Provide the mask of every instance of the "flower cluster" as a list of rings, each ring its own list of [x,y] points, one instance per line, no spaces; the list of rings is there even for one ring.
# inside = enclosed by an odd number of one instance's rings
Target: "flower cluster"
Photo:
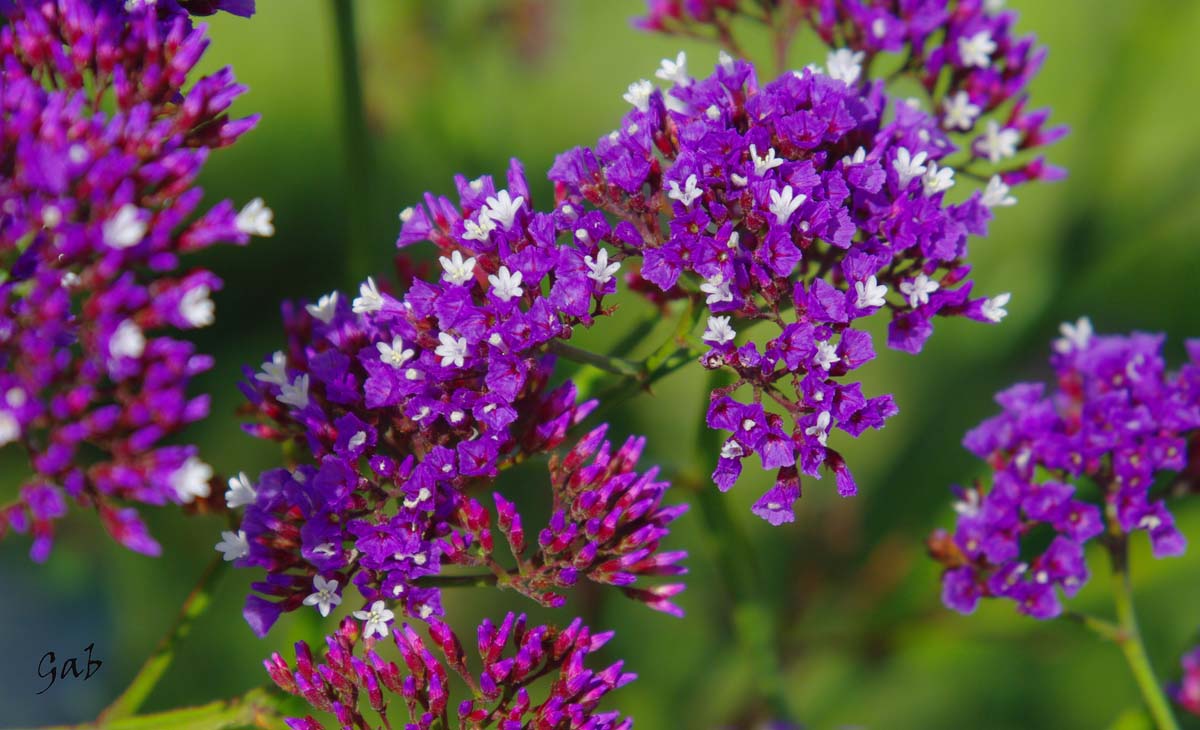
[[[528,557],[524,525],[514,504],[499,494],[493,495],[497,508],[499,528],[516,560],[516,571],[506,570],[493,556],[494,540],[487,510],[472,498],[465,501],[462,522],[472,539],[449,551],[453,562],[483,566],[492,570],[500,586],[510,587],[548,606],[562,606],[565,599],[553,589],[574,585],[581,576],[601,584],[619,586],[628,595],[656,609],[682,617],[682,610],[669,599],[684,589],[684,584],[664,584],[647,588],[633,585],[639,577],[684,574],[687,570],[677,563],[686,557],[685,551],[659,552],[660,541],[668,534],[668,524],[686,511],[687,505],[662,506],[662,497],[670,484],[656,480],[657,468],[640,475],[634,469],[646,439],[632,437],[614,453],[604,437],[608,426],[603,424],[584,437],[561,460],[552,457],[550,467],[553,502],[550,523],[538,533],[536,548]],[[477,546],[474,554],[467,549],[471,543]]]
[[[230,507],[247,506],[241,531],[228,533],[219,548],[240,565],[265,567],[269,578],[254,588],[274,600],[251,595],[245,613],[254,630],[264,634],[281,612],[309,603],[326,614],[342,599],[338,589],[352,581],[367,601],[398,600],[406,614],[424,619],[441,614],[439,593],[418,579],[437,574],[444,563],[486,564],[497,569],[497,580],[543,599],[548,585],[567,585],[574,575],[563,562],[593,579],[618,584],[631,574],[671,571],[676,554],[654,555],[666,525],[679,511],[658,506],[665,484],[631,471],[641,442],[631,444],[610,459],[606,448],[593,467],[581,468],[582,460],[597,448],[597,436],[566,460],[572,466],[556,471],[555,499],[565,511],[553,521],[546,556],[520,563],[511,577],[492,560],[488,512],[466,493],[494,481],[499,472],[535,454],[553,450],[596,405],[594,401],[578,403],[573,383],[547,387],[555,359],[547,348],[605,311],[601,299],[613,291],[616,268],[600,245],[614,236],[601,214],[594,214],[561,245],[556,240],[565,227],[550,214],[532,212],[524,173],[515,161],[508,172],[508,189],[497,190],[490,177],[458,181],[460,204],[428,195],[425,207],[405,210],[400,245],[431,239],[441,250],[439,279],[431,282],[410,274],[404,294],[394,296],[369,279],[352,302],[335,292],[301,308],[285,307],[288,351],[276,353],[243,387],[260,419],[247,427],[254,435],[295,443],[312,456],[312,465],[265,473],[257,485],[240,476],[231,483]],[[502,527],[518,521],[509,502],[499,500]],[[632,588],[629,592],[655,605],[666,598]],[[619,571],[608,561],[626,561]]]
[[[1163,478],[1186,469],[1200,422],[1200,341],[1188,341],[1190,362],[1176,372],[1168,372],[1161,354],[1163,336],[1138,333],[1127,336],[1095,336],[1087,318],[1062,327],[1063,338],[1055,342],[1052,360],[1059,388],[1049,394],[1042,383],[1020,383],[1000,393],[996,399],[1004,411],[968,433],[963,445],[987,462],[993,473],[992,486],[957,489],[957,525],[952,535],[940,531],[930,540],[933,553],[947,568],[943,576],[943,601],[951,608],[969,614],[982,596],[1012,599],[1023,614],[1050,619],[1062,611],[1057,589],[1071,597],[1088,578],[1083,544],[1107,530],[1119,537],[1139,530],[1148,534],[1155,557],[1181,555],[1187,546],[1163,500]],[[1093,500],[1087,493],[1096,486],[1100,491]],[[1045,549],[1029,558],[1035,544]]]
[[[97,510],[110,534],[128,548],[153,555],[160,551],[131,504],[186,503],[208,495],[211,469],[198,459],[195,447],[166,443],[184,427],[208,414],[208,397],[187,394],[190,378],[210,367],[211,359],[169,333],[211,325],[219,279],[207,270],[180,270],[180,255],[222,242],[245,244],[252,235],[271,235],[271,212],[257,199],[238,212],[227,200],[197,215],[203,192],[194,184],[210,150],[228,145],[254,126],[257,118],[229,119],[228,106],[244,91],[227,68],[188,82],[208,43],[203,28],[193,28],[186,14],[150,4],[61,0],[26,0],[0,5],[8,19],[0,30],[0,104],[4,121],[0,128],[0,448],[16,444],[27,451],[34,476],[26,482],[17,501],[0,509],[0,530],[33,531],[32,557],[42,561],[50,550],[54,522],[66,512],[68,499]]]
[[[1181,682],[1172,689],[1173,698],[1182,708],[1195,715],[1200,717],[1200,648],[1196,648],[1182,659],[1184,674]]]
[[[264,663],[278,687],[307,701],[314,709],[334,714],[342,728],[376,728],[364,715],[368,708],[379,715],[388,728],[387,715],[393,695],[401,699],[407,709],[410,730],[450,727],[452,712],[459,728],[537,728],[547,730],[628,730],[633,722],[615,711],[599,711],[598,704],[609,692],[636,679],[618,662],[598,671],[586,668],[586,660],[611,638],[612,633],[594,634],[577,619],[565,629],[544,626],[528,627],[525,616],[509,613],[498,627],[487,619],[479,626],[477,645],[482,667],[478,675],[468,668],[462,644],[449,627],[435,619],[429,623],[430,643],[407,624],[391,633],[408,671],[382,659],[376,650],[377,642],[367,633],[362,659],[354,653],[361,640],[356,622],[346,619],[336,634],[327,638],[328,647],[317,664],[307,643],[297,643],[294,670],[278,653]],[[467,685],[473,696],[452,709],[450,705],[450,669]],[[312,716],[286,719],[292,730],[321,730],[324,726]],[[547,698],[536,704],[531,692],[534,681],[551,675]],[[433,643],[441,658],[427,645]]]
[[[729,432],[713,479],[724,490],[737,481],[744,459],[757,453],[764,469],[777,469],[777,484],[757,502],[755,512],[775,524],[793,519],[792,504],[800,495],[800,473],[819,478],[823,466],[835,473],[841,495],[857,491],[845,461],[827,442],[834,428],[856,437],[869,428],[880,428],[897,409],[890,396],[867,398],[858,382],[844,382],[849,373],[875,357],[871,337],[854,323],[886,309],[892,315],[887,344],[896,349],[917,353],[932,332],[932,317],[958,315],[994,323],[1004,318],[1008,295],[972,297],[966,258],[968,235],[985,235],[992,208],[1014,203],[1009,187],[1034,175],[1026,168],[969,174],[988,183],[950,203],[949,191],[956,186],[955,168],[1001,162],[1058,135],[1006,134],[1003,147],[995,150],[987,135],[969,138],[975,122],[960,128],[914,101],[890,98],[882,82],[866,79],[861,57],[834,52],[825,71],[811,66],[760,87],[752,64],[723,55],[713,75],[700,80],[688,76],[685,55],[664,62],[657,75],[672,85],[666,95],[644,80],[630,86],[626,99],[634,106],[619,129],[600,139],[595,148],[578,148],[560,156],[551,172],[566,211],[592,206],[633,225],[640,237],[622,244],[621,256],[643,258],[637,288],[649,282],[666,296],[702,299],[712,313],[702,338],[709,348],[702,361],[706,368],[732,370],[737,380],[712,394],[708,425]],[[738,328],[763,322],[773,327],[768,339],[738,343]]]

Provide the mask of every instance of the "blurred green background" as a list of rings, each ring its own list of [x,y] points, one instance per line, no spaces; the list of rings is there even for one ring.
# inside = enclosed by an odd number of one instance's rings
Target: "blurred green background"
[[[885,350],[864,372],[867,392],[894,392],[902,411],[883,432],[835,439],[859,477],[860,497],[841,501],[829,483],[807,482],[797,524],[773,529],[747,512],[769,478],[753,468],[723,501],[748,531],[763,565],[761,587],[778,622],[790,712],[810,728],[1141,728],[1138,698],[1117,649],[1066,622],[1039,623],[1017,616],[1009,604],[985,605],[971,618],[941,608],[936,568],[924,556],[923,540],[934,526],[951,524],[947,486],[973,478],[981,466],[958,445],[964,431],[995,410],[990,394],[1015,380],[1045,377],[1047,349],[1059,322],[1089,313],[1099,331],[1168,331],[1172,358],[1179,362],[1183,337],[1200,334],[1196,307],[1200,240],[1200,101],[1200,3],[1175,0],[1013,0],[1024,31],[1036,31],[1052,52],[1033,88],[1035,105],[1050,105],[1074,133],[1048,153],[1072,175],[1060,184],[1024,187],[972,253],[981,292],[1013,291],[1010,315],[1000,327],[944,321],[919,358]],[[370,211],[359,223],[375,244],[373,270],[389,271],[398,212],[426,190],[451,194],[453,174],[502,174],[510,155],[525,161],[539,205],[552,198],[543,174],[557,152],[610,131],[628,105],[620,98],[630,80],[651,76],[660,59],[685,47],[694,74],[710,69],[716,49],[633,31],[628,24],[641,2],[466,0],[427,3],[362,0],[357,5],[369,123],[375,142],[373,184],[359,207],[351,205],[341,134],[339,80],[331,6],[320,0],[262,0],[255,19],[213,18],[207,69],[230,63],[251,90],[235,108],[264,116],[259,128],[233,148],[214,154],[203,178],[212,199],[264,197],[276,212],[277,235],[245,249],[223,249],[203,257],[225,280],[217,324],[199,338],[219,364],[201,385],[214,393],[213,416],[193,432],[218,473],[257,472],[277,464],[278,450],[241,433],[234,412],[242,400],[234,385],[243,364],[256,364],[281,342],[278,301],[320,294],[362,279],[344,263],[352,208]],[[88,721],[120,691],[161,636],[212,553],[222,522],[165,510],[148,514],[166,557],[155,560],[121,550],[103,535],[93,515],[76,513],[65,522],[49,563],[33,566],[20,536],[0,543],[0,719],[7,725]],[[692,550],[686,620],[674,620],[605,591],[587,591],[568,610],[618,634],[605,652],[641,677],[614,697],[641,729],[753,727],[757,662],[739,649],[731,630],[731,605],[695,509],[674,532],[671,546]],[[312,610],[287,616],[266,640],[256,640],[239,615],[252,571],[234,571],[221,583],[216,604],[198,623],[148,707],[161,709],[235,695],[265,680],[261,659],[321,630]],[[1136,592],[1148,646],[1161,677],[1175,677],[1180,653],[1200,628],[1200,552],[1156,563],[1139,539],[1134,558]],[[645,459],[674,475],[708,471],[716,455],[696,452],[695,431],[705,404],[702,372],[683,370],[612,417],[615,437],[641,432],[651,439]],[[514,608],[553,620],[569,618],[513,596],[478,589],[446,594],[454,623],[466,630],[476,618]],[[104,666],[88,683],[61,681],[43,695],[35,667],[45,651],[74,655],[91,641]],[[1089,556],[1098,574],[1073,607],[1101,614],[1110,613],[1103,555]],[[582,342],[601,349],[636,318],[630,315],[585,334]],[[1177,506],[1185,531],[1200,542],[1200,505]],[[823,60],[824,52],[804,37],[791,56],[794,65]],[[518,475],[518,490],[544,485],[544,473],[532,468]],[[20,479],[20,464],[5,462],[0,483],[7,491]],[[750,43],[756,59],[770,59],[766,45]]]

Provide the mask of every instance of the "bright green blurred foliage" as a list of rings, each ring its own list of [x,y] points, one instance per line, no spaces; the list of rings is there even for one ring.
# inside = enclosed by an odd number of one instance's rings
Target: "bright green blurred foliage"
[[[857,499],[839,500],[830,483],[807,481],[796,524],[772,529],[747,511],[770,477],[753,468],[723,500],[750,532],[779,624],[791,711],[811,728],[1142,728],[1137,695],[1119,653],[1073,624],[1022,619],[1004,602],[963,618],[941,607],[936,568],[924,556],[924,538],[952,520],[947,486],[972,479],[981,467],[958,445],[963,432],[993,411],[992,393],[1016,380],[1046,377],[1048,346],[1060,321],[1089,314],[1100,332],[1165,331],[1176,362],[1185,337],[1200,335],[1196,305],[1200,266],[1200,2],[1175,0],[1010,0],[1022,13],[1019,29],[1036,32],[1052,54],[1033,87],[1034,106],[1050,105],[1074,133],[1048,155],[1071,172],[1065,183],[1023,187],[1019,206],[1001,211],[988,239],[974,241],[972,255],[981,292],[1013,291],[1010,317],[999,327],[946,319],[918,358],[886,350],[864,371],[866,391],[895,393],[902,412],[883,431],[840,442],[861,484]],[[539,204],[552,200],[544,174],[557,152],[607,133],[627,107],[620,97],[630,81],[651,75],[659,59],[686,48],[694,74],[715,62],[716,48],[637,32],[628,26],[641,2],[522,0],[359,1],[357,5],[376,178],[366,202],[376,270],[389,270],[400,211],[426,190],[451,194],[453,174],[502,174],[510,155],[524,160]],[[203,179],[212,199],[264,197],[276,212],[277,236],[243,249],[226,248],[203,257],[227,282],[218,299],[218,323],[199,338],[219,364],[201,385],[214,393],[213,416],[193,433],[218,473],[257,472],[277,464],[279,451],[240,432],[236,380],[282,342],[277,303],[283,298],[312,297],[365,276],[346,268],[347,203],[331,8],[323,0],[261,0],[254,20],[215,17],[207,66],[231,64],[250,89],[237,111],[263,113],[262,124],[235,147],[213,155]],[[7,725],[88,720],[124,686],[157,641],[212,553],[222,522],[163,510],[149,515],[165,557],[149,559],[114,546],[90,514],[67,519],[48,564],[32,566],[21,537],[0,544],[0,720]],[[672,537],[673,546],[693,551],[682,622],[650,611],[611,592],[585,591],[564,611],[546,611],[516,596],[480,589],[446,593],[454,624],[466,630],[476,619],[512,608],[563,621],[576,614],[617,635],[607,652],[641,677],[613,698],[644,729],[749,727],[753,659],[739,652],[730,629],[731,608],[696,514],[689,514]],[[232,571],[152,699],[150,710],[232,696],[266,680],[261,659],[335,625],[307,610],[285,617],[267,640],[256,640],[239,615],[251,571]],[[1134,578],[1144,631],[1160,677],[1174,677],[1180,652],[1200,631],[1200,506],[1177,506],[1194,548],[1186,557],[1156,563],[1135,539]],[[700,369],[691,367],[609,415],[617,437],[641,432],[650,438],[644,463],[661,463],[667,473],[700,484],[716,458],[693,447],[706,401]],[[87,684],[61,682],[41,697],[36,665],[43,652],[76,653],[92,640],[105,667]],[[602,350],[645,311],[635,299],[622,299],[625,313],[578,337],[582,344]],[[1073,606],[1100,614],[1110,612],[1103,554],[1088,555],[1098,574]],[[545,472],[533,465],[510,477],[511,492],[541,489]],[[790,56],[796,66],[825,57],[812,39],[801,39]],[[20,477],[20,464],[3,463],[0,486],[10,488]],[[771,63],[765,44],[754,60]]]

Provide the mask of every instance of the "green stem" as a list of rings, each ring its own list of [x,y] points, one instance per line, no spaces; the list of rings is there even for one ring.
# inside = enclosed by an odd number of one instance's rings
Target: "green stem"
[[[220,555],[216,555],[206,568],[182,606],[173,625],[124,691],[106,708],[101,712],[97,720],[98,725],[104,727],[115,721],[132,717],[143,705],[169,667],[174,657],[178,643],[189,633],[195,620],[208,608],[212,601],[212,592],[216,579],[222,575],[227,564]]]
[[[550,352],[571,361],[588,365],[607,372],[633,378],[641,378],[644,374],[643,369],[636,363],[621,358],[604,355],[581,349],[568,344],[560,340],[553,340],[548,348]]]
[[[1091,615],[1068,611],[1063,614],[1064,619],[1083,625],[1102,638],[1119,643],[1123,637],[1122,628],[1111,622]]]
[[[745,657],[752,662],[754,681],[761,698],[776,721],[791,721],[791,715],[786,698],[786,690],[781,663],[777,620],[761,590],[764,583],[753,546],[741,523],[731,512],[720,492],[706,479],[700,479],[701,485],[696,491],[696,500],[707,535],[707,541],[713,548],[719,574],[733,603],[732,620],[735,636]],[[698,439],[701,454],[714,453],[712,432],[701,423]],[[720,370],[710,374],[709,390],[722,386]]]
[[[349,241],[347,263],[349,284],[356,285],[371,271],[370,204],[373,160],[371,140],[367,126],[360,66],[360,57],[355,26],[354,0],[331,0],[335,24],[342,96],[342,132],[348,179],[347,199],[347,213],[349,217]]]
[[[417,584],[424,587],[488,587],[497,585],[499,580],[497,575],[490,573],[485,574],[465,575],[447,575],[427,576],[417,579]]]
[[[1174,716],[1169,702],[1155,674],[1146,651],[1137,620],[1133,600],[1128,562],[1128,540],[1124,534],[1114,535],[1110,534],[1107,541],[1112,571],[1112,584],[1120,634],[1117,641],[1133,674],[1147,708],[1158,730],[1178,730],[1179,726]]]

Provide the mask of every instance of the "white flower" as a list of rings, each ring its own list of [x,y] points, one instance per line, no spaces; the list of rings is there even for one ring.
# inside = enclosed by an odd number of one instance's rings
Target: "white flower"
[[[732,57],[728,52],[721,50],[718,54],[718,63],[726,72],[730,72],[734,71],[735,67],[734,59]]]
[[[211,291],[210,287],[202,284],[186,292],[180,301],[179,308],[180,315],[193,327],[203,327],[211,325],[215,319],[215,306],[210,297]]]
[[[756,176],[762,177],[767,172],[780,166],[784,163],[784,159],[776,157],[776,153],[773,147],[768,148],[767,154],[762,157],[758,156],[756,145],[750,144],[750,150],[751,158],[753,162]]]
[[[239,529],[236,533],[231,531],[223,531],[221,534],[223,539],[215,545],[215,549],[222,553],[224,560],[228,562],[236,560],[249,555],[249,544],[245,532]]]
[[[650,96],[652,95],[654,88],[650,81],[642,79],[634,82],[630,84],[627,91],[622,98],[640,111],[645,113],[648,109]]]
[[[702,195],[702,191],[697,188],[697,179],[695,174],[690,174],[685,181],[683,189],[680,189],[678,182],[673,180],[668,182],[670,189],[668,192],[668,198],[676,200],[682,203],[685,207],[689,207],[694,200]]]
[[[389,365],[394,368],[399,368],[415,354],[413,350],[404,348],[403,340],[399,335],[395,335],[390,345],[385,342],[380,342],[376,344],[377,349],[380,354],[380,360],[385,364]]]
[[[278,386],[284,386],[288,381],[288,377],[286,371],[287,360],[285,355],[280,351],[276,351],[272,356],[272,361],[268,363],[264,363],[262,367],[263,372],[255,374],[255,379],[259,381]]]
[[[1014,157],[1017,153],[1017,146],[1020,140],[1020,134],[1018,130],[1010,128],[1003,128],[994,120],[988,120],[985,135],[977,141],[977,147],[993,164]]]
[[[1061,353],[1067,353],[1073,350],[1082,350],[1087,347],[1094,332],[1090,319],[1086,317],[1080,317],[1076,323],[1061,323],[1060,330],[1063,337],[1054,343],[1055,349]]]
[[[1010,194],[1010,187],[1002,181],[999,175],[992,175],[982,196],[982,204],[989,208],[1000,207],[1009,207],[1017,204],[1017,199]]]
[[[308,374],[300,374],[291,384],[285,383],[281,386],[281,393],[278,398],[279,402],[292,406],[299,410],[306,408],[309,403],[309,397],[308,393],[309,385],[309,378]]]
[[[233,509],[254,503],[256,499],[256,492],[250,480],[244,472],[239,472],[238,476],[228,479],[229,488],[225,493],[225,499],[229,508]]]
[[[431,494],[429,489],[425,487],[421,487],[416,496],[411,499],[407,498],[403,500],[403,505],[409,509],[414,509],[421,503],[430,498]]]
[[[861,64],[865,55],[862,51],[856,52],[849,49],[837,49],[828,54],[826,64],[829,76],[836,80],[842,81],[848,85],[853,85],[859,78],[861,71]]]
[[[368,277],[367,281],[360,285],[360,296],[352,301],[352,311],[357,314],[361,314],[379,311],[384,307],[384,300],[379,291],[372,277]]]
[[[478,223],[469,219],[464,221],[464,231],[463,238],[467,240],[475,240],[481,242],[486,242],[497,225],[485,211],[480,213]]]
[[[876,276],[872,275],[864,281],[855,282],[855,290],[857,295],[856,306],[860,309],[885,306],[886,301],[885,296],[888,291],[888,287],[878,283]]]
[[[444,271],[443,278],[452,284],[461,285],[472,278],[476,261],[474,257],[464,259],[460,251],[454,250],[449,257],[439,257],[439,262]]]
[[[900,147],[897,151],[896,158],[893,162],[893,167],[898,175],[900,188],[906,188],[912,180],[922,176],[926,171],[925,163],[928,154],[922,151],[913,156],[906,147]]]
[[[447,332],[442,332],[438,335],[440,343],[435,350],[435,355],[442,357],[441,366],[446,367],[452,365],[462,368],[467,350],[467,342],[465,338],[456,338]]]
[[[981,112],[981,107],[972,103],[969,94],[965,91],[960,91],[952,96],[946,98],[943,103],[944,114],[943,119],[943,127],[949,130],[970,130]]]
[[[975,489],[965,490],[963,499],[957,500],[953,503],[953,507],[956,513],[969,518],[978,516],[981,509],[981,502],[979,492]]]
[[[923,191],[927,197],[948,190],[954,186],[954,170],[949,167],[939,168],[935,161],[930,161],[926,171],[922,178]]]
[[[991,54],[996,51],[997,45],[992,39],[990,31],[983,30],[969,37],[959,37],[958,42],[959,55],[965,67],[972,67],[987,68],[991,61]]]
[[[118,210],[114,216],[106,221],[102,227],[103,237],[106,244],[113,248],[124,249],[137,245],[142,241],[147,231],[147,223],[142,220],[139,208],[132,204],[125,204]]]
[[[27,401],[28,397],[24,389],[18,386],[14,386],[8,390],[5,396],[5,401],[11,408],[21,408]]]
[[[736,337],[736,333],[731,326],[729,316],[710,316],[707,321],[707,326],[705,331],[702,336],[702,340],[718,345],[722,345],[731,341]]]
[[[303,600],[304,605],[311,606],[316,606],[322,617],[327,617],[333,608],[341,603],[342,597],[336,593],[340,581],[334,580],[327,580],[319,575],[314,575],[313,584],[314,592]]]
[[[940,288],[938,283],[922,272],[916,278],[902,282],[900,288],[901,293],[906,296],[911,307],[915,308],[919,305],[928,304],[930,294],[936,291]]]
[[[364,638],[371,638],[375,633],[381,638],[387,637],[387,624],[394,619],[394,613],[385,607],[383,600],[376,600],[371,606],[369,610],[361,610],[353,612],[353,617],[364,622]]]
[[[827,445],[828,432],[831,421],[831,414],[826,411],[819,414],[815,423],[805,428],[805,434],[808,436],[815,436],[821,446]]]
[[[168,479],[170,485],[183,503],[189,503],[198,497],[208,497],[211,491],[209,483],[213,476],[213,468],[195,456],[189,456],[182,465],[172,472]]]
[[[680,86],[685,86],[689,84],[691,80],[687,72],[687,59],[685,51],[680,51],[673,62],[671,59],[662,59],[660,68],[655,73],[657,78],[673,83]]]
[[[700,290],[707,295],[706,300],[706,305],[711,305],[716,303],[732,301],[733,299],[729,282],[725,280],[724,275],[719,271],[704,281],[700,286]]]
[[[998,13],[1004,9],[1005,5],[1005,0],[985,0],[984,3],[985,10],[989,13],[994,14]]]
[[[523,196],[512,198],[507,190],[501,190],[494,196],[488,197],[483,213],[502,228],[506,230],[511,227],[517,214],[524,202]]]
[[[16,441],[21,437],[22,430],[20,424],[12,414],[6,411],[0,411],[0,447]]]
[[[720,119],[721,113],[720,108],[713,104],[706,108],[705,113],[707,118],[711,121],[716,121]]]
[[[731,459],[741,457],[746,453],[743,447],[735,440],[730,437],[722,446],[720,453],[720,458]]]
[[[819,341],[815,343],[817,350],[815,361],[822,369],[827,371],[840,359],[836,353],[836,346],[827,341]]]
[[[328,325],[336,315],[336,311],[339,298],[339,293],[335,291],[321,296],[316,304],[307,304],[305,308],[308,313],[313,317]]]
[[[735,187],[744,187],[747,185],[748,181],[747,177],[736,173],[731,173],[730,180],[734,183]]]
[[[787,184],[781,193],[772,189],[769,193],[770,200],[769,211],[774,214],[779,225],[784,225],[790,217],[806,200],[807,196],[803,194],[793,197],[793,188]]]
[[[523,277],[521,271],[511,272],[507,266],[501,266],[497,274],[488,276],[488,280],[492,287],[492,292],[502,301],[507,302],[514,298],[519,298],[524,293],[521,284]]]
[[[132,320],[126,319],[119,324],[109,341],[109,348],[111,356],[115,358],[125,357],[130,358],[139,358],[143,354],[146,342],[143,332]]]
[[[603,285],[612,280],[614,275],[620,268],[620,262],[609,263],[608,254],[606,250],[602,248],[597,253],[595,259],[590,255],[585,255],[584,262],[589,271],[587,276],[599,285]]]
[[[51,205],[46,205],[42,211],[42,219],[44,227],[48,229],[54,229],[62,222],[62,212],[57,206]]]
[[[994,323],[1000,322],[1007,314],[1005,307],[1011,299],[1011,293],[1002,293],[985,301],[982,306],[982,313],[985,318]]]
[[[275,232],[273,224],[273,211],[265,205],[262,197],[256,197],[244,206],[235,219],[235,225],[242,233],[264,237],[272,236]]]
[[[864,147],[860,145],[855,151],[852,156],[844,156],[842,160],[843,164],[848,166],[860,164],[865,161],[867,153]]]
[[[415,209],[411,206],[410,206],[403,209],[399,214],[399,219],[402,223],[406,224],[412,219],[415,214]]]

